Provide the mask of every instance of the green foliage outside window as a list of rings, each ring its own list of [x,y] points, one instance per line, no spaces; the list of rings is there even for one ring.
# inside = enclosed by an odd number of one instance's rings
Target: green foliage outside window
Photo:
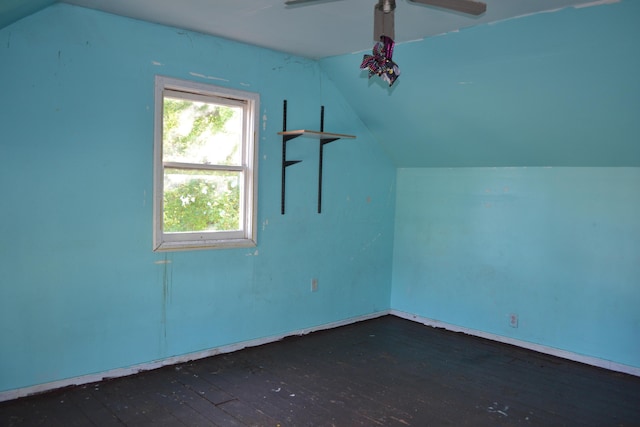
[[[238,185],[233,186],[232,181],[228,181],[226,187],[220,191],[215,183],[206,180],[192,179],[186,183],[182,184],[171,190],[165,192],[164,209],[164,226],[166,232],[177,232],[215,230],[235,230],[239,229],[240,194]]]
[[[203,137],[208,132],[216,133],[222,131],[229,119],[233,116],[234,112],[231,108],[220,106],[213,108],[211,104],[201,103],[190,101],[169,98],[165,98],[164,102],[163,121],[163,134],[166,142],[164,145],[165,155],[182,154],[191,146],[204,143]],[[190,124],[190,130],[185,134],[181,134],[177,131],[183,123],[181,115],[186,112],[193,114],[193,120]]]
[[[165,179],[163,207],[163,224],[165,232],[216,231],[240,230],[240,188],[238,184],[238,175],[234,172],[165,169],[165,178],[179,177],[173,181]],[[163,151],[166,156],[184,155],[195,148],[197,152],[213,134],[223,132],[227,123],[234,115],[234,109],[223,106],[169,98],[165,98],[163,116]],[[237,148],[229,153],[225,164],[230,164]]]

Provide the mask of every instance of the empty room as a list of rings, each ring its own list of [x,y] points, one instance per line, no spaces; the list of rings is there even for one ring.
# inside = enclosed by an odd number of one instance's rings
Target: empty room
[[[187,0],[7,0],[0,5],[0,425],[259,426],[470,426],[551,425],[640,426],[640,2],[629,0]]]

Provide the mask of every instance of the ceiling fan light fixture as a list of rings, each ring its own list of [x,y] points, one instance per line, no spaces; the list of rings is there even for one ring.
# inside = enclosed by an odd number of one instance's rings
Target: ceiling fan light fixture
[[[487,7],[486,3],[473,0],[409,0],[409,2],[423,4],[429,6],[439,7],[444,9],[471,15],[476,16],[480,15],[486,12]]]

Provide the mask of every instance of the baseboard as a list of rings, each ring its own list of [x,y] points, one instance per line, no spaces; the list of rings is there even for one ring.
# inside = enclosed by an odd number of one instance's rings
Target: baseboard
[[[610,370],[640,377],[640,368],[622,364],[603,359],[579,354],[568,351],[546,346],[525,341],[472,329],[455,325],[424,317],[396,310],[390,310],[390,314],[398,317],[417,322],[422,324],[455,332],[459,332],[467,334],[528,349],[542,353]]]
[[[122,377],[162,367],[191,361],[278,341],[286,337],[306,335],[313,332],[335,328],[383,316],[389,314],[429,326],[479,337],[516,346],[578,362],[610,370],[640,377],[640,368],[593,357],[577,354],[572,352],[473,329],[459,326],[417,315],[397,310],[384,310],[378,312],[296,330],[286,333],[236,343],[222,346],[127,367],[50,382],[27,387],[0,392],[0,402],[11,400],[65,387],[92,383],[108,379]]]
[[[87,384],[109,379],[127,376],[162,367],[187,362],[243,349],[275,342],[287,337],[305,335],[313,332],[335,328],[383,316],[390,314],[389,309],[369,314],[353,317],[338,321],[296,330],[286,333],[250,340],[171,357],[123,368],[119,368],[98,373],[91,374],[10,390],[0,392],[0,402],[11,400],[70,386]]]

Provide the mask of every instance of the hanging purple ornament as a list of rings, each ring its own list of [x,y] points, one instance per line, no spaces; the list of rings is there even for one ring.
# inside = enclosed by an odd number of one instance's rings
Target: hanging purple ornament
[[[362,62],[360,68],[369,70],[369,79],[374,75],[376,75],[380,77],[391,86],[396,80],[400,74],[400,70],[396,63],[392,61],[394,43],[392,39],[383,35],[380,39],[381,41],[375,44],[372,50],[373,55],[365,54]]]
[[[369,70],[369,78],[374,75],[381,75],[383,67],[385,62],[384,45],[380,42],[373,46],[372,55],[365,54],[362,62],[360,68]]]
[[[387,59],[391,60],[393,55],[394,43],[392,39],[387,36],[383,35],[381,37],[381,41],[383,42],[384,46],[384,52]]]

